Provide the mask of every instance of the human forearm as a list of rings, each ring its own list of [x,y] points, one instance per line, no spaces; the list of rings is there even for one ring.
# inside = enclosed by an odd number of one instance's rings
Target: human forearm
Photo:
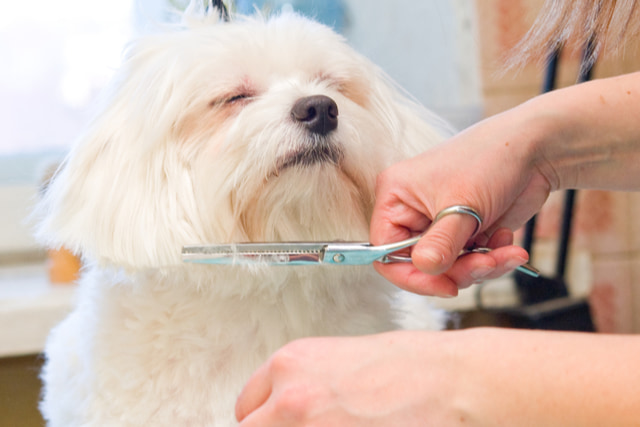
[[[634,337],[575,333],[560,333],[495,329],[479,329],[459,332],[456,340],[448,343],[457,347],[452,353],[457,360],[458,372],[452,381],[459,381],[461,398],[450,396],[461,406],[460,416],[466,417],[469,425],[594,426],[611,425],[620,426],[637,425],[640,419],[640,372],[635,368],[640,354],[640,339]]]
[[[567,427],[612,426],[621,427],[637,425],[640,418],[640,370],[634,369],[640,354],[640,338],[629,336],[613,336],[579,333],[547,332],[485,328],[446,332],[402,331],[370,336],[342,338],[314,338],[295,341],[277,352],[251,378],[238,400],[236,414],[243,427],[280,425],[401,426],[524,426]]]
[[[640,72],[618,77],[593,81],[563,89],[538,97],[518,108],[532,119],[523,131],[539,136],[533,140],[535,151],[535,162],[551,184],[553,189],[582,188],[618,190],[639,190],[640,184]]]

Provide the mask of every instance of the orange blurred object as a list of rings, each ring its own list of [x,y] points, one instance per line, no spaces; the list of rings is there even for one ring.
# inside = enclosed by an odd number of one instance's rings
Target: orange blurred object
[[[48,258],[49,278],[51,283],[70,283],[74,282],[78,279],[81,266],[80,258],[64,248],[60,248],[60,249],[48,251]]]

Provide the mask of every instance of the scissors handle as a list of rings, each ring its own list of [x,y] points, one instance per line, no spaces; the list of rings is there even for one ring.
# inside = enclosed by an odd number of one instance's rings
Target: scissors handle
[[[408,263],[412,262],[411,256],[388,254],[383,257],[379,262],[386,263]],[[516,270],[520,272],[528,275],[532,277],[539,277],[540,273],[537,269],[527,263],[520,266],[516,267]],[[462,250],[458,256],[459,257],[472,253],[488,253],[492,250],[490,248],[482,247],[477,247],[479,248],[467,249]]]

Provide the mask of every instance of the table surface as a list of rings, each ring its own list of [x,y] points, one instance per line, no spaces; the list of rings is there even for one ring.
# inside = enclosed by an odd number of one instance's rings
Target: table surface
[[[38,353],[42,351],[50,330],[66,316],[74,306],[77,286],[73,284],[53,284],[49,282],[45,264],[0,267],[0,357],[14,356]]]

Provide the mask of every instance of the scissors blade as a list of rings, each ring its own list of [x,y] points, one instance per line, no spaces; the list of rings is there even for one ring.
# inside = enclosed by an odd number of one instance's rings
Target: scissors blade
[[[328,264],[353,265],[367,265],[379,259],[386,254],[388,250],[383,251],[367,242],[274,242],[272,243],[238,243],[214,245],[202,245],[184,246],[182,250],[182,258],[184,262],[212,264],[235,265],[257,264],[276,265],[305,265]]]
[[[206,245],[198,245],[184,246],[182,250],[182,258],[183,262],[210,264],[235,265],[260,264],[273,265],[310,265],[322,263],[325,248],[328,243],[320,242],[293,242],[291,243],[241,243]]]

